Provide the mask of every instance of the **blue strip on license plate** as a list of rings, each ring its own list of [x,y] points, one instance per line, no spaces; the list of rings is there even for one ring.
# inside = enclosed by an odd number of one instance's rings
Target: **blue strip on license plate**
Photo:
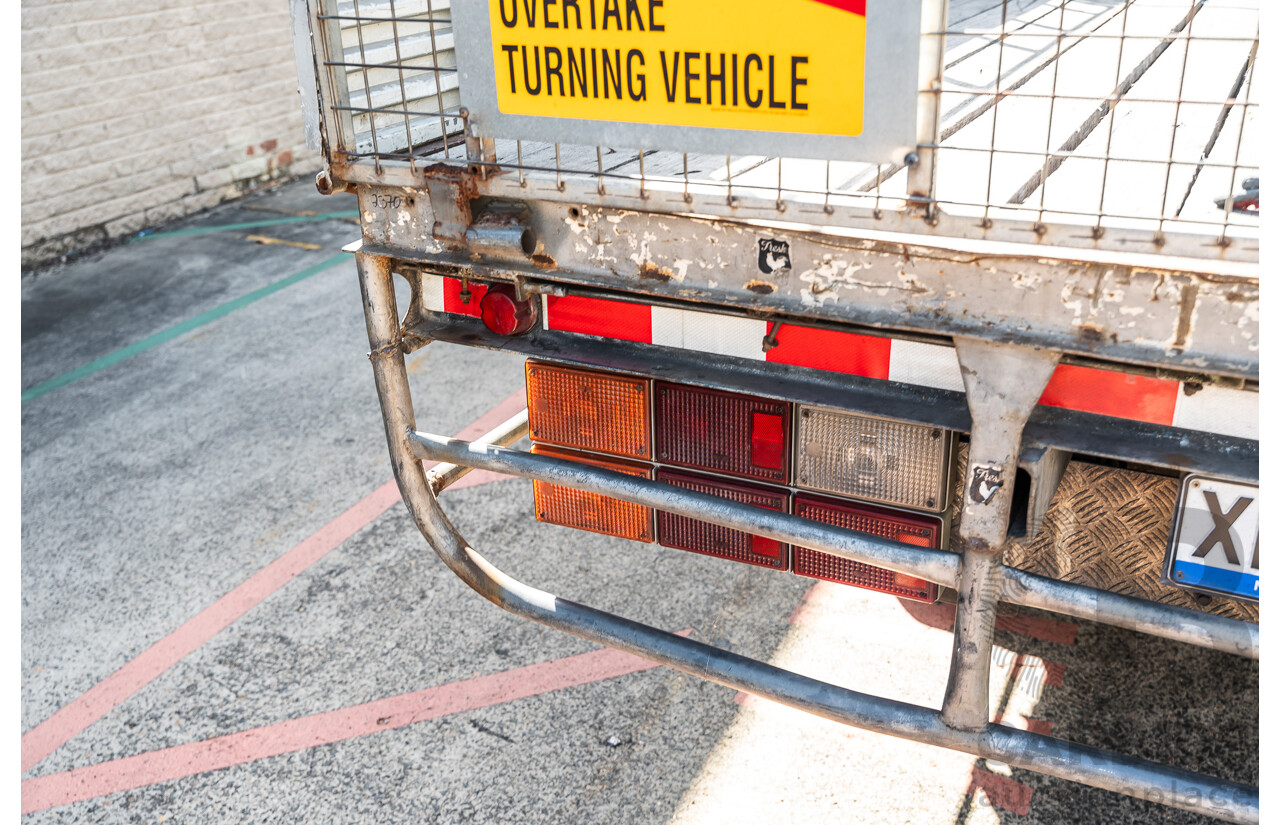
[[[1258,598],[1259,576],[1251,574],[1245,574],[1225,569],[1183,562],[1175,562],[1174,567],[1175,578],[1180,585],[1200,587],[1235,594],[1248,596]]]
[[[1179,499],[1178,516],[1169,549],[1166,573],[1168,581],[1176,586],[1254,601],[1259,598],[1259,520],[1260,508],[1257,486],[1196,475],[1184,479]]]

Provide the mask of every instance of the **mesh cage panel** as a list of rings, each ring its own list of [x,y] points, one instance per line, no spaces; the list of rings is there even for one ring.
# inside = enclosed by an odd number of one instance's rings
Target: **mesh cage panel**
[[[935,77],[922,77],[921,107],[936,114],[937,132],[916,151],[937,172],[923,181],[930,213],[960,220],[922,222],[913,231],[988,239],[1170,254],[1169,237],[1186,233],[1206,240],[1176,246],[1178,255],[1257,261],[1258,173],[1262,147],[1254,76],[1258,33],[1258,0],[1227,3],[1208,0],[951,0],[945,25],[926,22],[921,41],[943,38],[942,69]],[[449,0],[322,0],[318,20],[329,27],[331,43],[321,42],[333,89],[324,103],[342,131],[331,151],[338,162],[480,164],[514,173],[522,189],[532,181],[550,181],[556,189],[540,188],[553,198],[575,180],[586,185],[581,191],[622,193],[643,203],[651,192],[677,192],[697,211],[717,205],[749,209],[763,219],[770,209],[802,223],[876,226],[888,212],[908,209],[909,168],[895,164],[688,153],[675,146],[659,151],[497,139],[492,156],[468,155],[463,139],[466,102],[460,95]]]

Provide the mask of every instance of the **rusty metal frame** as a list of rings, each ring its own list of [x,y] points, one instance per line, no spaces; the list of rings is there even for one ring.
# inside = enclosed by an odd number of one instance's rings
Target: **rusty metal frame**
[[[479,441],[469,443],[418,432],[404,359],[406,346],[392,281],[395,259],[369,254],[356,254],[373,365],[395,475],[408,509],[427,541],[450,568],[481,595],[510,612],[590,640],[631,652],[659,663],[843,723],[1003,761],[1011,765],[1239,823],[1259,822],[1257,789],[989,723],[980,651],[989,652],[995,604],[1004,599],[1081,616],[1092,606],[1090,618],[1247,655],[1257,655],[1256,626],[1043,579],[1003,568],[988,542],[1004,545],[997,518],[983,513],[960,535],[967,552],[962,556],[889,543],[833,527],[571,462],[508,450]],[[467,544],[441,510],[435,494],[461,473],[460,467],[473,467],[536,478],[603,493],[785,541],[794,542],[965,589],[968,580],[972,621],[957,622],[951,682],[942,712],[846,690],[568,601],[510,578]],[[1040,362],[1037,372],[1045,381],[1055,356],[980,342],[961,342],[972,414],[995,412],[1002,419],[976,437],[966,473],[970,482],[985,466],[1011,467],[1018,453],[1029,393],[1007,385],[993,368],[1011,359],[1022,364]],[[513,442],[527,422],[518,416],[486,438]],[[972,506],[987,507],[993,498],[1011,495],[1011,484]],[[446,461],[428,476],[422,460]]]
[[[938,159],[961,152],[1032,156],[1041,163],[1041,183],[1068,158],[1096,159],[1046,142],[1043,153],[996,149],[994,110],[1005,99],[1044,97],[1052,106],[1077,100],[1057,93],[1057,60],[1086,37],[1116,38],[1115,32],[1069,28],[1062,2],[1056,31],[1025,33],[1003,3],[998,34],[989,44],[1003,57],[1007,38],[1052,37],[1054,89],[1047,95],[1021,86],[1040,69],[1007,85],[976,91],[976,113],[993,109],[991,147],[948,146],[943,104],[949,67],[944,38],[970,34],[948,18],[948,0],[923,0],[916,150],[902,167],[880,168],[858,192],[823,186],[784,188],[781,158],[775,187],[734,180],[729,157],[724,181],[692,180],[687,152],[682,175],[645,173],[645,154],[634,157],[639,172],[606,170],[601,151],[554,144],[554,160],[529,161],[521,142],[500,147],[464,109],[444,112],[439,60],[430,60],[443,145],[414,147],[407,99],[399,109],[353,109],[344,71],[398,70],[404,99],[404,71],[423,69],[400,58],[398,33],[395,64],[352,63],[343,56],[342,23],[386,20],[341,14],[337,0],[294,0],[310,15],[294,36],[310,38],[325,170],[316,181],[323,192],[351,189],[359,195],[363,240],[356,248],[373,364],[395,474],[412,517],[432,548],[467,584],[504,609],[538,622],[847,724],[930,743],[1235,822],[1258,822],[1258,790],[988,723],[987,699],[994,610],[1004,600],[1249,657],[1258,657],[1257,625],[1036,576],[1002,565],[1013,473],[1026,449],[1094,452],[1174,467],[1256,477],[1257,443],[1138,424],[1098,426],[1070,413],[1047,415],[1033,404],[1059,360],[1251,390],[1259,376],[1258,234],[1224,212],[1220,227],[1160,214],[1159,220],[1108,214],[1103,189],[1096,212],[1059,212],[1033,205],[994,203],[991,196],[938,199]],[[863,392],[862,401],[910,420],[943,415],[971,433],[964,488],[967,495],[954,553],[904,547],[835,528],[557,459],[508,449],[528,424],[519,416],[472,444],[418,431],[404,367],[405,354],[436,339],[507,349],[479,332],[433,317],[422,305],[421,274],[514,283],[519,295],[568,291],[904,337],[956,347],[966,393]],[[914,707],[828,685],[569,602],[511,579],[468,546],[440,509],[435,495],[474,466],[585,489],[896,570],[957,589],[959,600],[950,679],[941,709]],[[1239,149],[1249,108],[1257,35],[1238,81],[1222,102],[1177,95],[1176,106],[1217,105],[1240,120],[1233,164],[1213,161],[1207,147],[1196,168],[1242,170]],[[751,264],[761,238],[789,244],[793,267],[761,277]],[[375,114],[404,115],[406,151],[378,151]],[[587,360],[614,357],[642,374],[650,352],[596,341]],[[1191,0],[1187,14],[1151,54],[1189,43],[1202,0]],[[783,386],[830,398],[833,380],[787,375]],[[402,319],[392,289],[392,270],[407,275],[415,295]],[[582,355],[549,333],[529,335],[524,347],[550,347],[562,359]],[[1132,72],[1099,107],[1096,126],[1123,100],[1137,77]],[[353,113],[369,116],[374,151],[357,151]],[[881,184],[905,169],[905,195],[881,198]],[[739,380],[732,365],[718,363],[713,382]],[[1110,125],[1102,163],[1148,162],[1111,155]],[[440,19],[427,3],[433,56]],[[463,123],[463,135],[447,133],[445,119]],[[1169,147],[1164,187],[1176,161]],[[448,462],[425,474],[425,459]],[[1118,39],[1133,38],[1123,17]]]
[[[982,250],[920,237],[893,239],[817,232],[794,226],[732,221],[529,199],[484,199],[484,181],[443,165],[425,174],[426,199],[419,187],[360,187],[365,251],[392,256],[452,277],[539,282],[622,293],[644,300],[668,300],[770,316],[786,315],[889,332],[929,336],[949,344],[953,335],[1016,342],[1129,367],[1138,366],[1241,381],[1256,381],[1260,356],[1257,266],[1225,265],[1218,272],[1172,260],[1094,259],[1059,249],[1059,257],[1006,248]],[[519,204],[537,248],[531,255],[516,247],[501,257],[462,238],[472,219],[472,202]],[[793,263],[791,269],[766,276],[755,264],[760,239],[787,242]],[[401,208],[376,208],[377,195],[398,194]]]

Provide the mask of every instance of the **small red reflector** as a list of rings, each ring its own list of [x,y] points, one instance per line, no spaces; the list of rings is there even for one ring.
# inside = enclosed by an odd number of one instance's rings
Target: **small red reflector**
[[[541,521],[644,542],[652,542],[654,538],[652,510],[647,507],[594,493],[535,480],[533,484],[536,518]],[[652,472],[648,465],[616,460],[608,460],[536,444],[530,450],[535,454],[552,456],[643,478],[652,478]]]
[[[829,524],[923,547],[939,548],[941,544],[942,519],[875,506],[797,494],[794,503],[795,515]],[[794,572],[800,575],[862,587],[920,601],[933,602],[937,600],[937,585],[921,579],[802,547],[795,547],[793,551]]]
[[[496,334],[506,336],[522,334],[532,329],[537,318],[535,298],[517,299],[514,286],[507,284],[498,284],[489,287],[480,300],[481,318],[486,327]]]
[[[665,546],[782,570],[788,569],[788,546],[775,540],[685,517],[658,511],[658,541]],[[675,486],[780,512],[788,512],[788,491],[772,489],[663,469],[659,469],[656,479]]]
[[[790,461],[790,408],[786,403],[709,389],[657,382],[655,386],[655,436],[659,462],[706,471],[718,472],[775,483],[788,483]]]

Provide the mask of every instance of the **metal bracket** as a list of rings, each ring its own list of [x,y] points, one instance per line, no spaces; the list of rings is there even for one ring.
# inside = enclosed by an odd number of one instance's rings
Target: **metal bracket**
[[[473,216],[474,222],[465,230],[464,237],[467,248],[474,253],[500,261],[510,261],[527,262],[536,249],[538,240],[530,226],[530,216],[528,206],[518,201],[490,201]]]
[[[471,200],[477,197],[476,183],[470,171],[465,168],[444,164],[436,164],[423,171],[434,218],[432,236],[435,240],[455,246],[465,246],[467,231],[472,222]]]
[[[1023,449],[1017,468],[1028,475],[1029,486],[1025,529],[1021,535],[1011,533],[1011,537],[1027,542],[1034,540],[1039,533],[1050,505],[1071,457],[1070,452],[1049,447],[1037,446]]]
[[[958,337],[955,342],[972,421],[968,464],[962,493],[963,501],[958,535],[953,542],[963,553],[962,572],[959,586],[951,668],[942,710],[943,722],[961,730],[983,730],[989,723],[989,690],[991,649],[997,606],[1002,584],[1002,558],[1013,498],[1013,489],[1024,427],[1060,359],[1060,353]]]

